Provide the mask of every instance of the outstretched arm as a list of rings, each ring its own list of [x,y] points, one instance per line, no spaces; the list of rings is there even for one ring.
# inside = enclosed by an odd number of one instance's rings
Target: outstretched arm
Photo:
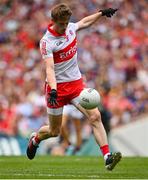
[[[116,9],[109,8],[109,9],[100,10],[100,11],[96,13],[91,15],[84,18],[78,22],[77,21],[78,25],[78,29],[77,30],[83,29],[88,27],[95,23],[98,19],[102,16],[110,17],[114,15],[113,14],[118,10]]]
[[[86,17],[79,21],[78,24],[78,30],[86,28],[90,26],[94,23],[102,16],[102,12],[98,12],[94,14]]]

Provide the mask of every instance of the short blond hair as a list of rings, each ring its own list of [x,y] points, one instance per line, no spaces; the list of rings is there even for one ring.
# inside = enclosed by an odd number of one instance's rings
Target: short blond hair
[[[68,5],[64,3],[60,3],[62,4],[59,4],[55,6],[51,9],[51,17],[53,21],[56,21],[60,19],[70,18],[72,14],[72,12]]]

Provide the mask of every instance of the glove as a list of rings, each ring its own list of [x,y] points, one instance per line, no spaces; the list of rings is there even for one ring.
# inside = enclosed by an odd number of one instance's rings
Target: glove
[[[109,8],[109,9],[100,10],[99,12],[102,12],[102,16],[110,17],[114,15],[114,14],[118,9]]]
[[[47,99],[48,103],[49,103],[53,106],[58,105],[57,100],[57,91],[55,89],[51,89],[50,94],[49,92],[50,97]]]

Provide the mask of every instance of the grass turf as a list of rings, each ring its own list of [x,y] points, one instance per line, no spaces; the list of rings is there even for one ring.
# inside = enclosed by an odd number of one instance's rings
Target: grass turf
[[[148,158],[132,157],[134,158],[125,158],[125,156],[112,172],[105,170],[103,158],[99,157],[90,156],[86,157],[72,156],[64,157],[42,156],[38,156],[33,160],[29,160],[24,156],[14,157],[8,157],[0,156],[0,179],[37,179],[79,179],[118,179],[141,179],[148,178]]]

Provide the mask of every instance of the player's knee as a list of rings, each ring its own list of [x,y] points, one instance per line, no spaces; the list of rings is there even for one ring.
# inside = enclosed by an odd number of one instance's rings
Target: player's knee
[[[91,125],[93,125],[97,122],[101,122],[101,115],[99,111],[97,111],[91,115],[90,116],[90,121]]]

